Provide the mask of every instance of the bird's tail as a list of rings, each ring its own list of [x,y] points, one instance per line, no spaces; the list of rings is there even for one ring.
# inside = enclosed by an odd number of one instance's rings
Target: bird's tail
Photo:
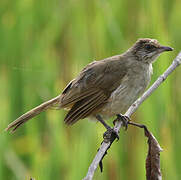
[[[6,129],[7,132],[9,129],[13,129],[10,131],[13,132],[27,121],[35,116],[39,114],[43,111],[44,111],[49,108],[59,103],[60,103],[60,96],[58,96],[48,101],[43,103],[29,111],[24,114],[11,123],[10,123]]]

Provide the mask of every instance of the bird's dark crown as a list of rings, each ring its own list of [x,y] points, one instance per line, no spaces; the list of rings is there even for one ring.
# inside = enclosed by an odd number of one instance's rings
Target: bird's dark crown
[[[144,38],[140,39],[138,39],[134,46],[134,49],[137,50],[141,48],[144,49],[149,50],[147,51],[158,49],[156,48],[160,48],[161,45],[160,44],[156,39]]]

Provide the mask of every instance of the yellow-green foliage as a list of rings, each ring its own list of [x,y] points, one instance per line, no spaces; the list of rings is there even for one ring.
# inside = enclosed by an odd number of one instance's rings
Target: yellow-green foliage
[[[31,176],[38,180],[78,180],[84,177],[91,162],[102,140],[102,135],[105,130],[99,123],[82,120],[72,127],[65,127],[63,120],[65,114],[64,110],[59,111],[49,110],[28,122],[13,135],[3,131],[9,123],[31,108],[59,94],[70,80],[75,77],[84,66],[93,60],[97,60],[123,52],[135,42],[139,37],[148,37],[158,39],[162,44],[172,46],[176,51],[163,54],[154,65],[154,73],[152,82],[164,71],[181,48],[181,0],[156,0],[148,1],[140,0],[136,1],[118,0],[46,0],[0,0],[0,7],[0,117],[0,180],[27,179]],[[131,120],[146,124],[157,138],[164,150],[161,154],[161,167],[164,180],[181,180],[181,157],[180,153],[181,149],[181,71],[179,67],[139,109]],[[142,130],[130,126],[126,132],[122,130],[120,136],[120,141],[112,146],[104,160],[104,172],[97,171],[94,180],[140,180],[145,179],[145,161],[147,150],[146,140]]]

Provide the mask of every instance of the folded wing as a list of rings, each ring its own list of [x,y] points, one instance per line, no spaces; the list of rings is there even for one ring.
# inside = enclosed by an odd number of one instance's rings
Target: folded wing
[[[83,70],[77,78],[70,82],[64,90],[61,96],[60,103],[62,108],[66,108],[70,109],[64,120],[66,124],[71,125],[78,121],[79,119],[83,119],[89,116],[94,114],[103,107],[108,100],[111,94],[120,84],[122,79],[125,75],[125,69],[121,69],[121,61],[118,60],[119,56],[110,59],[106,59],[102,61],[92,62],[94,63],[90,64],[85,68]]]

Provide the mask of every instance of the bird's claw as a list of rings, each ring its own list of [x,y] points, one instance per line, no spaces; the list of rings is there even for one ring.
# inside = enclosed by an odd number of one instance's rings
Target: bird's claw
[[[128,116],[123,116],[125,115],[118,114],[117,117],[118,118],[114,120],[113,123],[116,123],[114,122],[118,120],[122,121],[123,125],[125,128],[126,131],[128,128],[128,126],[130,119]]]
[[[108,128],[106,132],[103,134],[104,142],[108,143],[109,142],[113,142],[115,138],[118,140],[119,140],[119,136],[118,132],[117,132],[112,128]]]

